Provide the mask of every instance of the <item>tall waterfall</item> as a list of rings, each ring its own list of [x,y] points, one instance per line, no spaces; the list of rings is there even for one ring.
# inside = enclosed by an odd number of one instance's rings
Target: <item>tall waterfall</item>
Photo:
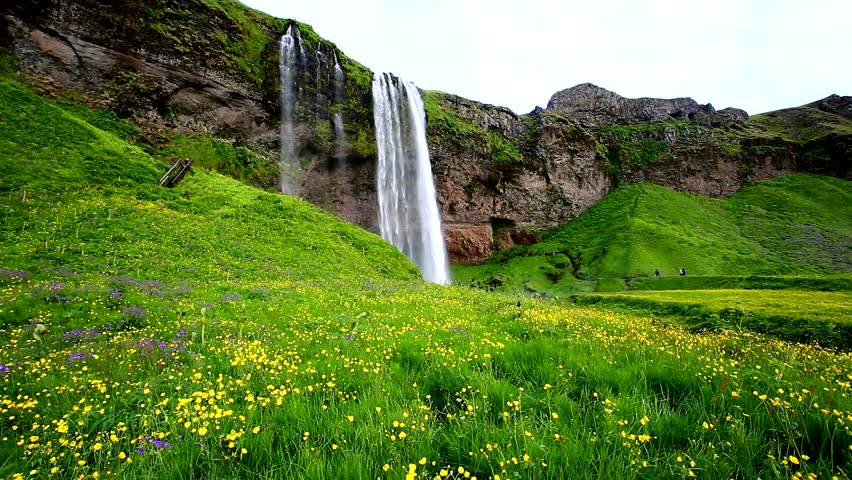
[[[379,201],[381,236],[399,249],[421,269],[424,279],[441,284],[450,283],[447,255],[444,243],[440,217],[437,206],[425,130],[425,112],[420,94],[413,84],[403,82],[387,74],[376,73],[372,83],[375,124],[378,150],[377,185]]]
[[[304,57],[302,43],[298,29],[294,29],[291,24],[280,40],[279,46],[280,52],[279,65],[281,121],[280,142],[280,159],[279,163],[280,175],[280,186],[282,193],[290,195],[297,195],[299,191],[295,176],[298,166],[294,125],[294,118],[296,103],[296,84],[294,76],[300,59]],[[297,38],[300,50],[297,55]]]
[[[342,159],[346,157],[345,144],[345,134],[342,114],[339,109],[341,105],[345,100],[344,82],[345,78],[344,73],[339,63],[337,56],[335,52],[334,58],[335,62],[334,69],[334,81],[335,89],[334,98],[335,110],[332,117],[335,136],[337,145],[337,149],[335,155],[338,159]]]

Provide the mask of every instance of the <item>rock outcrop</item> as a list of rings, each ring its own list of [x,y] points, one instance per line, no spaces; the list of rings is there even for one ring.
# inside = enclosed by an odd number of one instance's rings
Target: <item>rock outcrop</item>
[[[747,115],[743,110],[729,109],[717,113],[711,104],[700,105],[691,98],[662,99],[648,98],[629,99],[590,83],[585,83],[558,92],[552,96],[547,106],[547,110],[562,114],[576,122],[586,125],[625,125],[641,123],[656,123],[677,119],[689,121],[704,126],[728,126],[733,123],[747,121]]]
[[[438,199],[446,226],[448,250],[452,261],[460,262],[481,260],[491,255],[497,232],[507,233],[497,247],[512,246],[506,239],[526,228],[552,228],[572,218],[601,199],[610,189],[610,173],[606,158],[598,149],[596,140],[589,133],[558,115],[543,112],[521,117],[504,108],[487,105],[439,92],[425,92],[429,141]]]

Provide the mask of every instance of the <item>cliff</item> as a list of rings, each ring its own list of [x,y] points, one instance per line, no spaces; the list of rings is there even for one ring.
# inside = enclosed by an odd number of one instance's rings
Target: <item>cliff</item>
[[[577,216],[620,184],[651,182],[684,192],[724,198],[751,183],[799,171],[827,174],[850,179],[852,124],[849,117],[850,97],[834,96],[802,107],[751,117],[744,111],[730,108],[719,111],[690,99],[629,99],[591,84],[583,84],[554,94],[546,109],[537,108],[529,114],[519,116],[503,108],[478,103],[437,92],[426,92],[430,146],[436,170],[436,180],[453,261],[462,262],[488,258],[494,250],[537,240],[536,230],[553,228]]]
[[[199,165],[220,170],[257,187],[272,190],[280,189],[281,113],[280,39],[290,26],[298,30],[299,62],[294,68],[293,150],[299,161],[295,178],[300,196],[350,222],[377,232],[376,152],[371,95],[372,72],[298,22],[273,18],[229,0],[121,0],[104,5],[97,0],[12,0],[0,6],[0,53],[15,75],[38,88],[43,94],[111,110],[139,125],[138,145],[171,148],[175,155],[195,155]],[[536,231],[561,225],[596,203],[618,184],[649,181],[687,192],[723,197],[750,183],[799,170],[852,178],[852,123],[849,97],[835,96],[801,107],[752,117],[738,109],[717,110],[689,99],[629,99],[589,83],[555,93],[546,107],[524,115],[440,92],[423,92],[436,188],[452,261],[469,262],[488,258],[494,250],[539,240]],[[201,152],[199,142],[213,146]],[[333,118],[342,119],[340,132]]]

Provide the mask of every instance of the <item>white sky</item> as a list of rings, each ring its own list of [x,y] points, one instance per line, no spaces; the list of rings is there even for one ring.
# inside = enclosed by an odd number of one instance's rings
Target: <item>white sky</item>
[[[345,54],[375,71],[389,71],[425,89],[440,90],[482,102],[508,107],[517,113],[527,113],[537,105],[545,107],[552,93],[587,81],[627,97],[692,97],[700,103],[712,103],[715,108],[740,107],[753,114],[805,104],[833,94],[852,95],[852,0],[379,0],[242,0],[246,5],[280,18],[292,18],[311,25],[319,35],[336,44]]]

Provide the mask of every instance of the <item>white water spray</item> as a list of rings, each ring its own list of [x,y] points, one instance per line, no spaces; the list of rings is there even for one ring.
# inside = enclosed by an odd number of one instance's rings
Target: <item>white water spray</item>
[[[338,58],[335,51],[334,58],[335,62],[334,69],[334,78],[335,90],[334,97],[335,111],[332,117],[335,136],[337,144],[337,150],[335,155],[338,159],[342,159],[346,157],[345,144],[345,133],[342,115],[339,109],[344,100],[344,96],[345,78],[344,73],[339,63]]]
[[[296,103],[296,84],[294,76],[298,64],[297,51],[297,37],[300,47],[302,43],[299,30],[290,25],[285,33],[281,38],[279,44],[279,55],[280,105],[281,109],[280,154],[279,166],[280,174],[280,187],[282,193],[294,196],[298,194],[299,190],[295,177],[298,165],[294,127],[294,118]]]
[[[387,74],[375,74],[372,87],[378,153],[377,186],[379,201],[381,236],[399,249],[421,269],[424,279],[439,284],[450,284],[450,278],[447,257],[432,175],[425,129],[425,112],[420,94],[413,84],[403,82]]]

